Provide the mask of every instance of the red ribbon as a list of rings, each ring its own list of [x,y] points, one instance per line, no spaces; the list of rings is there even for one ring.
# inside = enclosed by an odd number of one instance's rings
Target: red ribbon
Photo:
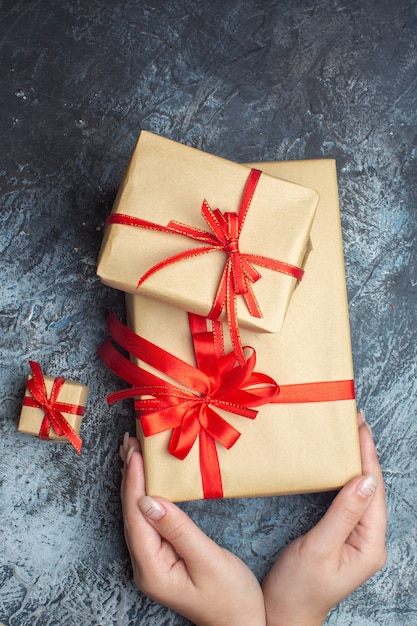
[[[278,385],[268,376],[254,371],[256,359],[255,353],[251,348],[243,366],[237,365],[234,353],[223,354],[220,323],[214,321],[215,331],[208,332],[206,319],[189,313],[189,318],[196,359],[197,368],[192,366],[139,336],[125,326],[111,312],[108,322],[108,328],[111,336],[121,347],[149,365],[155,367],[182,386],[177,386],[136,365],[117,351],[108,338],[99,349],[99,354],[105,363],[119,376],[134,387],[113,393],[106,398],[109,403],[131,397],[135,398],[135,408],[139,413],[144,436],[149,436],[173,429],[169,444],[169,452],[180,460],[185,459],[198,437],[200,452],[200,465],[204,498],[222,497],[223,493],[220,469],[217,453],[216,442],[230,450],[241,434],[214,409],[219,409],[253,420],[258,412],[252,408],[272,401],[279,391]]]
[[[259,170],[251,169],[243,193],[238,212],[222,212],[218,209],[213,210],[205,199],[202,204],[201,213],[212,232],[208,232],[176,221],[170,221],[168,225],[164,226],[124,214],[112,214],[106,221],[106,227],[111,224],[121,224],[155,230],[168,233],[181,235],[208,245],[178,253],[154,265],[138,281],[138,288],[151,276],[160,270],[177,262],[196,256],[223,250],[227,256],[212,307],[207,317],[212,320],[218,320],[224,308],[234,351],[240,363],[244,364],[244,354],[239,332],[237,314],[237,296],[241,294],[252,317],[262,318],[262,314],[251,284],[259,280],[262,276],[254,266],[259,265],[301,280],[304,273],[302,269],[284,262],[259,255],[241,253],[239,246],[239,238],[254,194],[261,174]]]
[[[355,399],[354,381],[348,378],[347,380],[327,381],[284,385],[280,386],[280,393],[271,403],[302,403],[325,402],[349,400]]]
[[[355,399],[353,380],[334,381],[280,386],[270,377],[254,371],[256,357],[254,349],[248,348],[249,355],[243,366],[236,364],[236,357],[232,352],[224,356],[223,349],[222,325],[218,322],[213,322],[213,330],[208,332],[206,319],[189,313],[189,321],[193,340],[197,369],[136,334],[125,326],[111,313],[108,320],[109,333],[119,345],[137,358],[160,371],[186,388],[179,387],[134,364],[120,353],[108,338],[99,349],[99,354],[111,370],[134,387],[110,394],[106,400],[111,403],[128,398],[135,398],[135,408],[139,414],[144,435],[149,436],[173,429],[168,451],[179,459],[185,459],[198,437],[200,453],[200,467],[204,498],[223,497],[222,481],[216,445],[216,441],[230,450],[241,434],[213,409],[218,408],[253,420],[258,413],[250,407],[271,403],[323,402]]]
[[[62,413],[68,413],[83,416],[85,411],[85,407],[61,402],[58,401],[59,394],[65,382],[63,377],[55,378],[53,384],[49,398],[47,391],[44,378],[40,364],[33,361],[28,361],[32,371],[32,377],[27,381],[26,387],[32,396],[24,396],[23,401],[23,405],[34,408],[40,409],[44,411],[44,417],[41,424],[39,434],[40,439],[49,439],[51,425],[58,436],[66,436],[68,440],[74,447],[79,455],[81,451],[82,440],[66,419]]]

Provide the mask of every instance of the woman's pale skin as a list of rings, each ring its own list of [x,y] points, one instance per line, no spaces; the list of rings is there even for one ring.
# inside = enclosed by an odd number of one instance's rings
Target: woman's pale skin
[[[240,559],[208,538],[181,509],[163,498],[151,498],[145,495],[143,464],[138,440],[126,434],[120,452],[124,464],[121,495],[126,543],[130,554],[135,583],[146,595],[182,615],[198,626],[322,626],[329,611],[381,568],[386,562],[386,507],[382,475],[371,433],[360,412],[358,418],[363,474],[350,481],[338,494],[321,520],[306,534],[288,545],[278,558],[261,586],[254,575]]]

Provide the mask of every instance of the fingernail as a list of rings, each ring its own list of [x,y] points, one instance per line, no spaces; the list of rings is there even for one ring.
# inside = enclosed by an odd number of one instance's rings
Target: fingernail
[[[129,465],[129,463],[133,454],[136,450],[134,446],[131,446],[128,451],[127,455],[126,456],[126,465]]]
[[[126,460],[126,453],[125,449],[123,445],[120,445],[119,450],[119,454],[121,459],[125,464]]]
[[[377,487],[378,482],[375,476],[368,474],[359,484],[356,490],[357,494],[366,499],[370,498],[375,492]]]
[[[367,421],[366,420],[364,412],[361,408],[358,412],[358,425],[359,427],[364,426],[366,426],[371,436],[373,436],[372,431]]]
[[[127,454],[129,447],[129,440],[130,436],[128,432],[125,432],[123,439],[123,447]]]
[[[369,432],[371,436],[372,437],[373,437],[373,433],[371,428],[369,424],[367,423],[369,422],[365,422],[365,425]]]
[[[157,521],[161,519],[166,513],[166,511],[162,505],[158,502],[149,496],[144,496],[139,502],[139,507],[144,515],[150,519]]]

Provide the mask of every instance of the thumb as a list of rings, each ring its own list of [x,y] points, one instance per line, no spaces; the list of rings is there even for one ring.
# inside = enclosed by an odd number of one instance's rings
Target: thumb
[[[205,535],[188,516],[185,512],[171,502],[162,498],[155,498],[148,496],[143,496],[139,502],[139,507],[144,516],[158,532],[159,534],[171,544],[179,556],[184,559],[189,569],[195,565],[201,568],[202,562],[206,561],[212,555],[214,550],[220,550],[219,546]]]
[[[377,489],[377,480],[374,475],[370,474],[352,479],[338,494],[324,516],[310,532],[311,538],[323,545],[329,550],[336,549],[340,549],[361,519],[369,505]]]

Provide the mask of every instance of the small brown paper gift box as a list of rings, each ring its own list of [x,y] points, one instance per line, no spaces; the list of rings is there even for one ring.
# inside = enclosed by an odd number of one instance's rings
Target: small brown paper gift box
[[[246,167],[144,131],[142,131],[116,198],[112,213],[107,224],[99,257],[97,273],[103,282],[120,290],[134,294],[138,294],[138,281],[150,268],[172,256],[186,251],[205,248],[207,244],[176,234],[130,225],[112,222],[122,216],[129,216],[164,226],[172,220],[212,233],[201,213],[203,200],[207,201],[211,208],[230,213],[238,211],[249,172]],[[263,174],[257,183],[239,238],[239,250],[242,254],[264,256],[301,269],[308,249],[310,231],[318,199],[317,193],[312,189]],[[145,280],[139,288],[139,294],[151,297],[203,316],[209,316],[226,260],[224,249],[211,253],[197,254],[164,267]],[[292,293],[297,283],[293,276],[265,267],[259,267],[253,262],[262,277],[252,286],[262,314],[260,318],[254,317],[249,311],[242,297],[237,297],[237,317],[241,326],[275,332],[281,328]]]
[[[281,332],[273,334],[242,331],[242,342],[255,348],[257,355],[256,370],[272,376],[281,386],[324,382],[353,381],[353,371],[335,162],[330,159],[294,162],[266,163],[257,165],[270,174],[308,186],[315,186],[320,198],[311,234],[313,248],[302,284],[295,292]],[[240,439],[228,450],[217,446],[220,464],[224,497],[261,496],[332,490],[340,487],[361,471],[355,399],[265,405],[260,407],[256,419],[250,420],[222,412],[223,417],[241,432]],[[147,493],[179,501],[203,498],[197,444],[184,460],[179,460],[168,453],[170,431],[144,438],[138,419],[138,436],[142,439],[145,467]],[[129,326],[138,334],[187,362],[195,365],[186,313],[152,299],[128,294],[126,298]]]
[[[52,376],[43,376],[39,364],[31,362],[33,374],[28,377],[28,383],[36,376],[42,377],[46,394],[48,400],[36,400],[28,388],[26,388],[21,410],[17,431],[35,436],[55,441],[72,443],[79,453],[81,449],[81,441],[78,437],[89,391],[89,386],[66,379],[57,378]],[[60,435],[55,432],[53,424],[49,424],[49,431],[43,436],[42,425],[48,412],[47,404],[50,404],[60,413],[69,426],[68,435]],[[50,403],[52,390],[57,381],[60,381],[59,391],[55,402]],[[42,385],[37,385],[42,395]],[[45,407],[41,406],[45,402]]]

